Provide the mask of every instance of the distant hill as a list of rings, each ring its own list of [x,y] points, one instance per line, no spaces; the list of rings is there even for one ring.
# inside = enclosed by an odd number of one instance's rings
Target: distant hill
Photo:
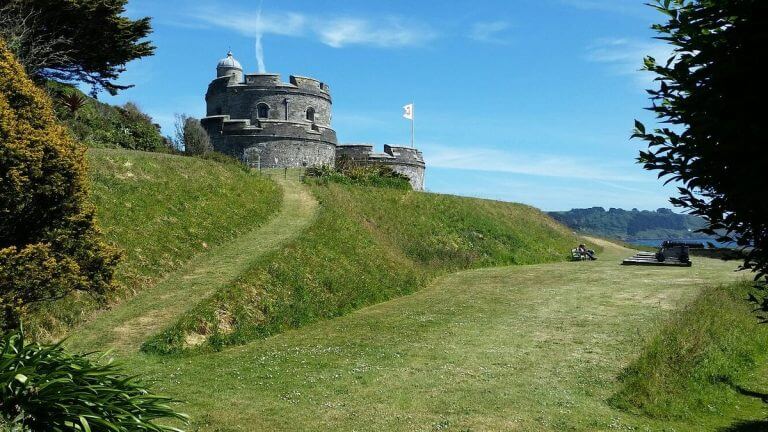
[[[655,211],[639,210],[635,209],[627,210],[612,208],[606,211],[602,206],[582,209],[573,209],[569,211],[549,212],[550,216],[577,231],[605,237],[617,238],[625,240],[644,239],[679,239],[706,238],[707,236],[695,231],[707,225],[702,218],[695,216],[675,213],[669,209],[661,208]]]

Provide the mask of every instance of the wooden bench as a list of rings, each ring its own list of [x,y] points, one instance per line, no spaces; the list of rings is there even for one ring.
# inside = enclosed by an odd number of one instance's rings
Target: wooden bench
[[[575,248],[571,250],[571,259],[574,261],[587,260],[587,255],[583,253],[579,252],[578,248]]]

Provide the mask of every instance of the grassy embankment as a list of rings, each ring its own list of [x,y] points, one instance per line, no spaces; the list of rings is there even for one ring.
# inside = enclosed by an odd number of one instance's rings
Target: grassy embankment
[[[697,419],[659,419],[630,413],[606,403],[623,385],[616,379],[624,367],[642,354],[643,340],[665,319],[696,298],[703,286],[730,282],[745,276],[733,273],[736,263],[697,258],[692,268],[653,268],[618,265],[632,251],[607,244],[598,261],[556,263],[477,269],[441,276],[419,292],[374,305],[331,320],[327,320],[219,352],[203,352],[179,357],[135,354],[125,359],[137,371],[156,379],[156,390],[184,400],[183,410],[193,416],[193,431],[309,430],[412,431],[449,430],[592,431],[605,430],[690,432],[717,431],[743,421],[765,418],[766,406],[757,398],[736,394],[732,411],[712,413]],[[757,391],[768,388],[746,378],[736,383]]]
[[[88,154],[93,201],[97,208],[98,220],[108,240],[121,248],[125,256],[116,273],[118,289],[109,300],[116,301],[154,285],[165,275],[178,268],[194,256],[212,247],[222,244],[263,223],[280,208],[281,196],[278,186],[266,178],[245,171],[237,165],[218,163],[194,158],[125,150],[91,149]],[[72,297],[48,307],[35,317],[33,328],[44,337],[78,322],[92,314],[99,304],[89,297]]]
[[[737,409],[744,395],[768,399],[768,395],[753,391],[768,382],[765,375],[768,340],[768,326],[760,323],[754,311],[755,305],[747,301],[749,294],[757,293],[752,283],[744,282],[724,286],[710,287],[679,312],[663,323],[647,342],[640,356],[627,367],[620,377],[623,386],[610,400],[613,405],[631,412],[661,419],[680,419],[696,421],[702,417],[727,416]],[[768,429],[768,422],[762,422],[762,427]],[[745,388],[744,383],[753,384]]]
[[[343,315],[358,308],[417,291],[438,275],[469,268],[516,264],[527,264],[563,260],[578,240],[565,228],[535,209],[524,205],[390,189],[331,184],[325,186],[319,185],[308,186],[322,206],[318,218],[300,237],[280,250],[264,257],[233,283],[220,290],[179,319],[173,326],[150,340],[143,348],[148,351],[168,353],[203,344],[216,348],[252,340],[322,319]]]
[[[637,416],[605,402],[627,385],[616,380],[625,365],[643,356],[639,339],[652,332],[656,322],[695,298],[702,286],[734,280],[733,263],[697,258],[693,268],[625,268],[616,263],[633,252],[608,245],[597,262],[561,263],[487,268],[434,277],[464,267],[564,258],[574,239],[529,207],[469,199],[347,186],[310,187],[323,206],[310,226],[284,248],[256,260],[232,283],[226,284],[184,317],[210,321],[213,330],[182,332],[184,342],[199,332],[217,345],[255,339],[252,343],[217,353],[170,357],[125,352],[121,357],[137,372],[156,379],[156,390],[187,401],[182,409],[192,414],[196,430],[507,430],[712,430],[742,420],[760,419],[766,413],[760,400],[720,385],[733,407],[692,419]],[[433,282],[418,292],[266,339],[257,336],[345,312],[360,305],[361,286],[380,289],[384,296],[407,292],[432,277]],[[208,259],[236,244],[244,235],[202,253],[176,270],[181,282],[168,285],[185,295],[189,263],[199,262],[198,271],[208,274]],[[748,375],[733,376],[734,384],[758,391],[762,388]],[[281,295],[270,303],[269,315],[258,316],[267,290]],[[96,319],[119,315],[130,300]],[[77,333],[102,334],[105,327],[83,328]],[[110,345],[98,342],[83,347],[104,349]],[[375,291],[365,301],[379,301]],[[730,326],[731,331],[742,334],[741,326]],[[221,306],[206,318],[206,309]],[[264,316],[284,319],[273,324]],[[400,283],[392,288],[381,281]]]

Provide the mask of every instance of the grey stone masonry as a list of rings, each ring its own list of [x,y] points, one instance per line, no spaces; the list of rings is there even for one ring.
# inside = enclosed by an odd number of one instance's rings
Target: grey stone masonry
[[[277,74],[243,74],[241,66],[230,54],[217,65],[217,78],[210,83],[206,96],[206,116],[200,121],[208,133],[214,149],[241,159],[252,165],[266,168],[281,167],[333,166],[335,162],[336,133],[331,127],[331,107],[332,103],[329,86],[315,79],[291,75],[288,83],[283,82]]]
[[[384,147],[384,153],[376,153],[373,149],[373,145],[367,144],[347,144],[337,146],[336,151],[336,158],[346,157],[354,163],[364,165],[383,165],[391,167],[394,171],[406,175],[409,179],[414,190],[420,191],[424,191],[425,165],[422,152],[414,148],[386,145]]]
[[[231,52],[217,64],[216,77],[209,85],[206,95],[206,115],[200,122],[208,133],[215,150],[240,159],[252,166],[265,168],[334,166],[338,156],[346,155],[357,163],[386,165],[409,177],[415,190],[424,190],[425,165],[421,151],[406,147],[384,146],[384,153],[375,153],[371,145],[357,145],[337,146],[337,136],[331,126],[332,114],[332,99],[328,85],[315,79],[301,76],[291,76],[286,84],[278,74],[244,74],[242,67]]]

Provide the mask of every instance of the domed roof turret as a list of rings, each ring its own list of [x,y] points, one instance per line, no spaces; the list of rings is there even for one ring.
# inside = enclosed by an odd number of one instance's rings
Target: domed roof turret
[[[220,60],[217,65],[217,69],[220,68],[232,68],[242,70],[242,66],[233,56],[232,52],[229,50],[226,57]]]

